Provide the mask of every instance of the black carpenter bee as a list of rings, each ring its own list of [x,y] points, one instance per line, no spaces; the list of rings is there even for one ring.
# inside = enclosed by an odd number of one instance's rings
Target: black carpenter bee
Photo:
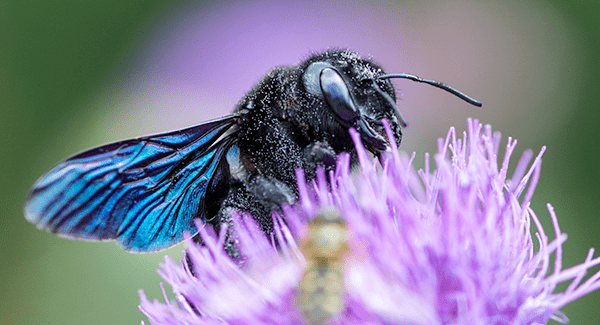
[[[271,212],[285,204],[292,204],[297,198],[295,169],[303,168],[308,178],[313,177],[317,166],[332,169],[338,153],[356,151],[347,130],[354,127],[359,133],[366,148],[377,156],[389,146],[381,119],[388,119],[398,145],[402,137],[401,129],[406,125],[396,105],[396,95],[389,78],[406,78],[440,87],[476,105],[482,105],[444,84],[406,74],[385,74],[378,65],[348,50],[339,50],[312,55],[298,66],[274,68],[239,102],[231,115],[181,130],[107,144],[76,155],[59,164],[35,182],[25,204],[25,218],[39,227],[69,237],[93,240],[116,240],[120,247],[133,252],[147,252],[160,250],[182,242],[185,233],[197,234],[194,219],[198,218],[218,229],[223,222],[231,223],[230,209],[250,212],[268,235],[272,230]],[[225,247],[232,256],[237,252],[232,240],[228,240]]]

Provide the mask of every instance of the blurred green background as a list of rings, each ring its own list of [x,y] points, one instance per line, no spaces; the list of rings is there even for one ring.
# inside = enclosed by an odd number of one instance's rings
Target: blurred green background
[[[0,220],[1,276],[0,321],[9,324],[138,324],[144,317],[137,309],[137,290],[143,288],[150,297],[160,297],[156,269],[164,254],[129,254],[111,243],[87,243],[62,239],[37,229],[23,218],[22,208],[28,189],[36,178],[63,158],[87,148],[123,138],[195,124],[207,118],[226,114],[244,92],[237,89],[228,94],[226,87],[210,95],[224,102],[217,112],[171,121],[181,107],[147,107],[148,97],[136,85],[148,82],[145,66],[163,62],[151,56],[170,45],[160,41],[178,35],[178,17],[187,23],[191,19],[183,14],[190,8],[214,12],[215,38],[224,37],[218,32],[231,26],[231,22],[218,20],[239,3],[208,2],[204,7],[195,2],[155,1],[94,1],[82,0],[38,1],[0,1],[0,132],[2,139],[0,158],[1,215]],[[600,133],[600,1],[538,1],[523,9],[515,2],[508,6],[487,2],[484,8],[467,1],[398,2],[394,7],[404,11],[401,17],[419,17],[402,22],[410,34],[403,43],[385,41],[406,30],[393,30],[377,35],[383,47],[394,48],[399,56],[421,58],[421,62],[410,67],[443,65],[449,76],[421,75],[447,82],[484,102],[483,110],[445,110],[446,114],[409,111],[406,150],[431,151],[435,148],[435,137],[443,136],[451,124],[464,131],[466,116],[472,116],[521,141],[516,151],[547,145],[542,175],[534,201],[534,210],[547,219],[544,204],[551,201],[556,209],[562,230],[570,236],[565,246],[564,267],[583,261],[589,247],[598,247],[600,226],[600,154],[598,142]],[[501,38],[486,37],[498,56],[495,67],[485,60],[483,45],[473,41],[477,31],[483,31],[492,23],[477,15],[482,12],[505,19],[515,36],[529,35],[522,53],[501,45]],[[600,292],[596,292],[562,308],[573,324],[600,324]],[[436,12],[430,8],[459,8],[474,34],[462,35],[468,31],[421,30],[419,26],[457,18],[444,9]],[[514,64],[543,67],[542,73],[524,71],[518,78],[528,81],[506,92],[500,85],[519,82],[511,74],[499,79],[500,72],[514,68]],[[292,56],[299,59],[265,63],[236,88],[246,89],[272,65],[296,62],[313,49],[307,46],[305,50]],[[432,36],[454,32],[463,43],[455,52],[447,51],[449,39]],[[565,26],[566,34],[557,36],[559,44],[552,44],[553,35],[536,37],[538,30],[552,32],[555,24]],[[205,46],[217,57],[225,57],[239,45],[235,42],[227,47]],[[348,15],[345,22],[359,19],[360,10],[373,13],[378,3],[363,2],[356,16]],[[405,106],[411,106],[412,85],[402,85]],[[306,33],[331,33],[301,29],[288,36],[294,41]],[[434,53],[422,49],[444,48],[438,54],[447,61],[425,58]],[[528,98],[544,93],[544,86],[549,101],[527,102]],[[255,44],[257,55],[264,57],[265,44]],[[181,246],[166,251],[177,259],[180,255]],[[312,3],[293,4],[292,12]],[[232,72],[226,84],[238,83]],[[540,15],[528,20],[526,10]],[[523,97],[522,105],[507,103]],[[242,64],[252,64],[252,52]],[[509,118],[522,113],[523,117],[515,122]],[[377,25],[377,13],[368,18]],[[442,96],[428,92],[421,97]],[[195,41],[181,38],[177,44]],[[511,16],[524,25],[514,25]],[[463,68],[470,63],[475,67],[470,70]],[[347,2],[348,6],[357,6],[358,2]],[[457,75],[458,85],[450,81]],[[452,101],[443,96],[442,103]],[[377,59],[377,50],[370,50]],[[202,77],[211,81],[211,74]],[[556,65],[543,62],[563,62]]]

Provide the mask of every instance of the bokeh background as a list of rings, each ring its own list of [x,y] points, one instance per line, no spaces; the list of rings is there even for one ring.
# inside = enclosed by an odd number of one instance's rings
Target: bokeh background
[[[533,207],[551,230],[545,204],[550,201],[555,207],[563,230],[570,236],[565,246],[564,267],[583,261],[589,247],[600,247],[600,150],[600,2],[596,1],[446,1],[177,1],[63,0],[41,1],[0,1],[0,217],[0,322],[11,324],[138,324],[144,317],[137,309],[137,289],[144,288],[150,297],[161,298],[156,269],[164,254],[129,254],[112,243],[94,243],[66,240],[37,229],[23,218],[22,207],[29,187],[43,172],[74,153],[115,140],[185,127],[229,113],[236,103],[266,71],[276,65],[296,64],[312,52],[346,46],[374,59],[391,72],[407,72],[443,81],[484,102],[483,108],[475,108],[449,94],[426,85],[397,80],[401,109],[410,126],[405,130],[404,151],[418,151],[417,165],[422,165],[424,151],[434,152],[437,138],[445,135],[450,125],[465,131],[467,117],[473,117],[520,141],[516,152],[548,146]],[[600,323],[600,291],[562,308],[574,325]],[[179,259],[183,246],[178,246],[165,252]]]

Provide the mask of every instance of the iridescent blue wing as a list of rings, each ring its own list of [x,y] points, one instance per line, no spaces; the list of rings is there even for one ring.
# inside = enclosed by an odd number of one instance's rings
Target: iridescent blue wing
[[[25,205],[25,218],[39,227],[65,236],[91,240],[106,240],[115,239],[120,246],[129,251],[148,252],[166,248],[183,241],[184,231],[194,235],[197,231],[194,224],[194,218],[206,219],[207,206],[216,202],[205,202],[206,196],[229,177],[226,156],[234,137],[236,116],[229,116],[224,118],[182,130],[108,144],[79,154],[61,163],[44,175],[33,185]]]

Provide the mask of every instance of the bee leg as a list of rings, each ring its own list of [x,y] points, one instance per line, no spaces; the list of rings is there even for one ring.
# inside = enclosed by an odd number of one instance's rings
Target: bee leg
[[[291,188],[283,182],[268,176],[257,173],[250,176],[246,185],[249,192],[266,208],[271,211],[273,210],[280,209],[281,205],[286,204],[292,204],[297,200],[297,196]]]
[[[226,198],[223,201],[216,217],[208,221],[214,228],[217,233],[219,232],[222,224],[227,223],[229,226],[224,243],[224,249],[232,259],[239,263],[243,263],[242,257],[236,243],[235,225],[233,221],[232,211],[240,213],[249,213],[255,220],[263,232],[269,236],[273,231],[273,222],[271,216],[272,211],[277,210],[281,212],[280,207],[284,204],[292,204],[297,200],[297,196],[289,186],[279,180],[257,173],[253,173],[247,177],[247,181],[243,182],[236,182],[232,183]]]
[[[323,167],[327,171],[335,169],[337,155],[334,149],[327,142],[321,141],[315,141],[309,145],[303,150],[304,162],[304,167],[305,173],[308,179],[312,179],[316,176],[315,172],[318,167]]]

